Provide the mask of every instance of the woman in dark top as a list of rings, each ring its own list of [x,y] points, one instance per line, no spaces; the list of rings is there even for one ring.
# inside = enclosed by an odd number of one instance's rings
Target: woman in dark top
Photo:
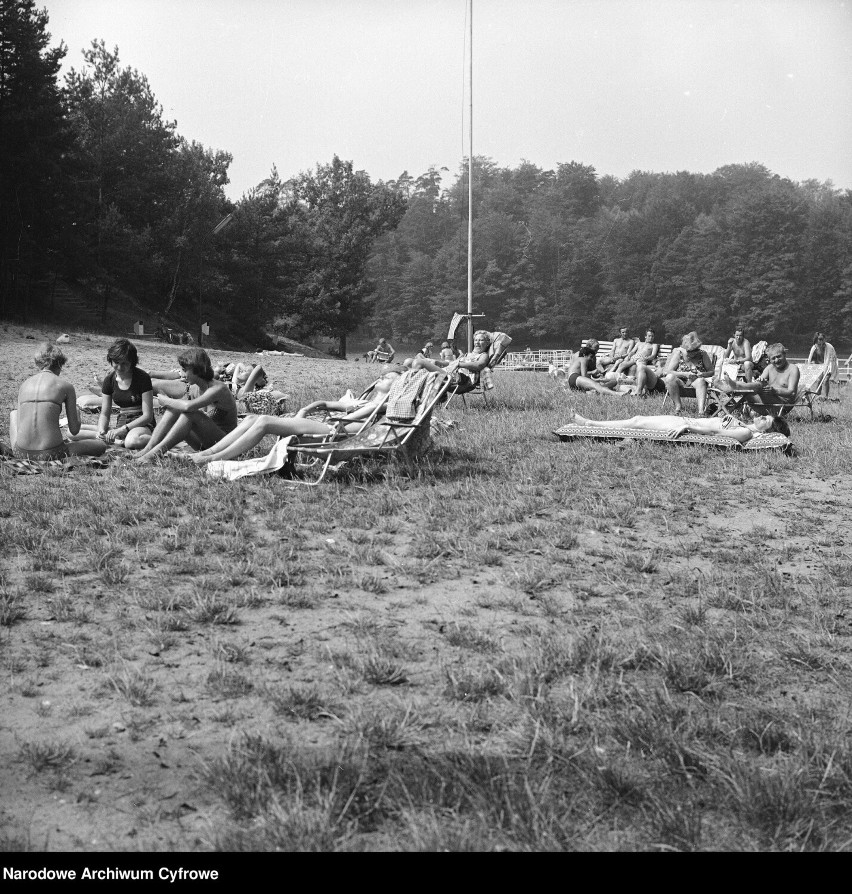
[[[148,373],[138,368],[138,353],[136,348],[128,339],[120,338],[107,351],[107,361],[112,367],[112,371],[106,375],[100,384],[101,409],[97,427],[87,424],[82,426],[79,437],[91,437],[95,435],[107,444],[123,443],[126,448],[137,450],[142,448],[148,443],[155,425],[153,403],[154,396],[152,380]],[[115,428],[109,429],[113,405],[120,409]]]
[[[186,399],[174,399],[161,394],[157,397],[165,412],[158,423],[150,440],[137,457],[137,461],[147,462],[184,440],[197,450],[204,450],[211,447],[237,426],[238,419],[236,401],[228,385],[215,377],[212,365],[206,351],[200,348],[189,348],[178,355],[178,361],[186,376],[187,394]]]
[[[148,443],[154,428],[153,395],[152,381],[147,372],[138,368],[138,353],[136,348],[128,339],[120,338],[107,351],[107,359],[113,370],[103,379],[101,412],[98,424],[98,436],[109,443],[122,439],[126,448],[139,450]],[[120,409],[115,429],[109,428],[113,403]]]

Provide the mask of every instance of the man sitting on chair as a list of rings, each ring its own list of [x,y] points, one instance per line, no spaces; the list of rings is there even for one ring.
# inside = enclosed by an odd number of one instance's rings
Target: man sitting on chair
[[[614,340],[611,354],[603,357],[597,357],[597,368],[601,373],[605,372],[608,366],[619,363],[627,357],[636,344],[636,340],[632,338],[628,337],[628,327],[621,327],[619,337]]]
[[[376,362],[387,363],[392,362],[395,355],[395,350],[391,344],[383,337],[381,337],[376,347],[371,351],[367,352],[367,362]]]
[[[722,363],[730,362],[735,363],[742,369],[746,383],[752,381],[754,366],[752,356],[752,347],[750,343],[744,336],[744,330],[742,326],[738,326],[735,330],[734,336],[728,340],[727,347],[722,359]]]
[[[722,388],[727,391],[752,392],[744,398],[754,407],[769,404],[794,404],[798,392],[800,369],[796,364],[789,363],[786,356],[786,349],[782,343],[775,343],[767,349],[770,363],[756,382],[735,382],[728,376],[723,377]]]

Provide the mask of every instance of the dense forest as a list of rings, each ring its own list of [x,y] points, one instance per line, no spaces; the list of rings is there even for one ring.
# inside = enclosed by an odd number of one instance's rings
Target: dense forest
[[[234,203],[225,194],[231,156],[180,136],[175,122],[167,121],[145,75],[121,65],[117,51],[96,40],[84,54],[83,65],[58,79],[66,47],[51,48],[47,16],[30,0],[0,0],[0,317],[39,315],[55,278],[84,285],[106,311],[118,295],[129,294],[164,316],[215,306],[246,330],[274,331],[298,340],[333,335],[345,354],[347,336],[357,330],[412,342],[443,333],[453,312],[466,308],[467,163],[453,179],[444,168],[378,183],[339,157],[284,180],[276,171]],[[593,166],[572,161],[546,171],[527,161],[507,169],[486,158],[474,158],[474,290],[476,311],[486,314],[487,325],[539,346],[570,346],[586,335],[610,337],[621,324],[635,332],[650,324],[666,342],[695,327],[708,341],[719,341],[740,321],[754,336],[780,338],[801,349],[817,327],[838,343],[852,341],[852,194],[815,181],[796,183],[780,178],[758,163],[728,165],[711,174],[634,172],[624,180],[598,175]]]

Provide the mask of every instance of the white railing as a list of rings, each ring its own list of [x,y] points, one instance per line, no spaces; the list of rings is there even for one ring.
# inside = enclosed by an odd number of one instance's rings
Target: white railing
[[[498,369],[521,370],[533,371],[538,370],[548,370],[551,365],[561,368],[568,366],[573,355],[573,350],[538,350],[536,351],[508,352],[498,366]]]

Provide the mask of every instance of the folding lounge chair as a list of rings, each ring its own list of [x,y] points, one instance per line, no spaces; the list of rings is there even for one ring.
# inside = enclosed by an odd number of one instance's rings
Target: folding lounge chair
[[[786,416],[797,407],[807,407],[812,421],[815,417],[814,404],[815,400],[821,397],[821,389],[826,378],[830,373],[830,366],[826,364],[799,364],[800,376],[797,394],[792,402],[770,402],[763,398],[761,403],[751,403],[747,397],[754,392],[729,392],[712,387],[707,391],[718,403],[721,409],[743,419],[748,415],[777,415]]]
[[[482,397],[486,407],[492,406],[493,402],[489,403],[488,395],[494,388],[493,371],[505,357],[512,340],[509,336],[502,332],[497,334],[499,338],[489,346],[489,359],[487,367],[478,374],[475,386],[472,390],[459,394],[466,408],[467,406],[467,397]],[[447,401],[447,406],[455,396],[455,392],[451,390],[450,396]]]
[[[318,444],[306,444],[301,439],[288,445],[288,455],[294,463],[311,457],[323,461],[318,477],[312,481],[297,481],[312,487],[320,483],[331,466],[357,458],[379,458],[397,455],[410,464],[412,457],[424,453],[430,444],[431,419],[434,408],[449,386],[449,378],[441,374],[420,370],[403,377],[392,387],[386,407],[386,413],[363,427],[359,433],[335,442]],[[406,404],[410,409],[405,411],[401,404]],[[408,397],[405,392],[406,385],[410,389]]]

